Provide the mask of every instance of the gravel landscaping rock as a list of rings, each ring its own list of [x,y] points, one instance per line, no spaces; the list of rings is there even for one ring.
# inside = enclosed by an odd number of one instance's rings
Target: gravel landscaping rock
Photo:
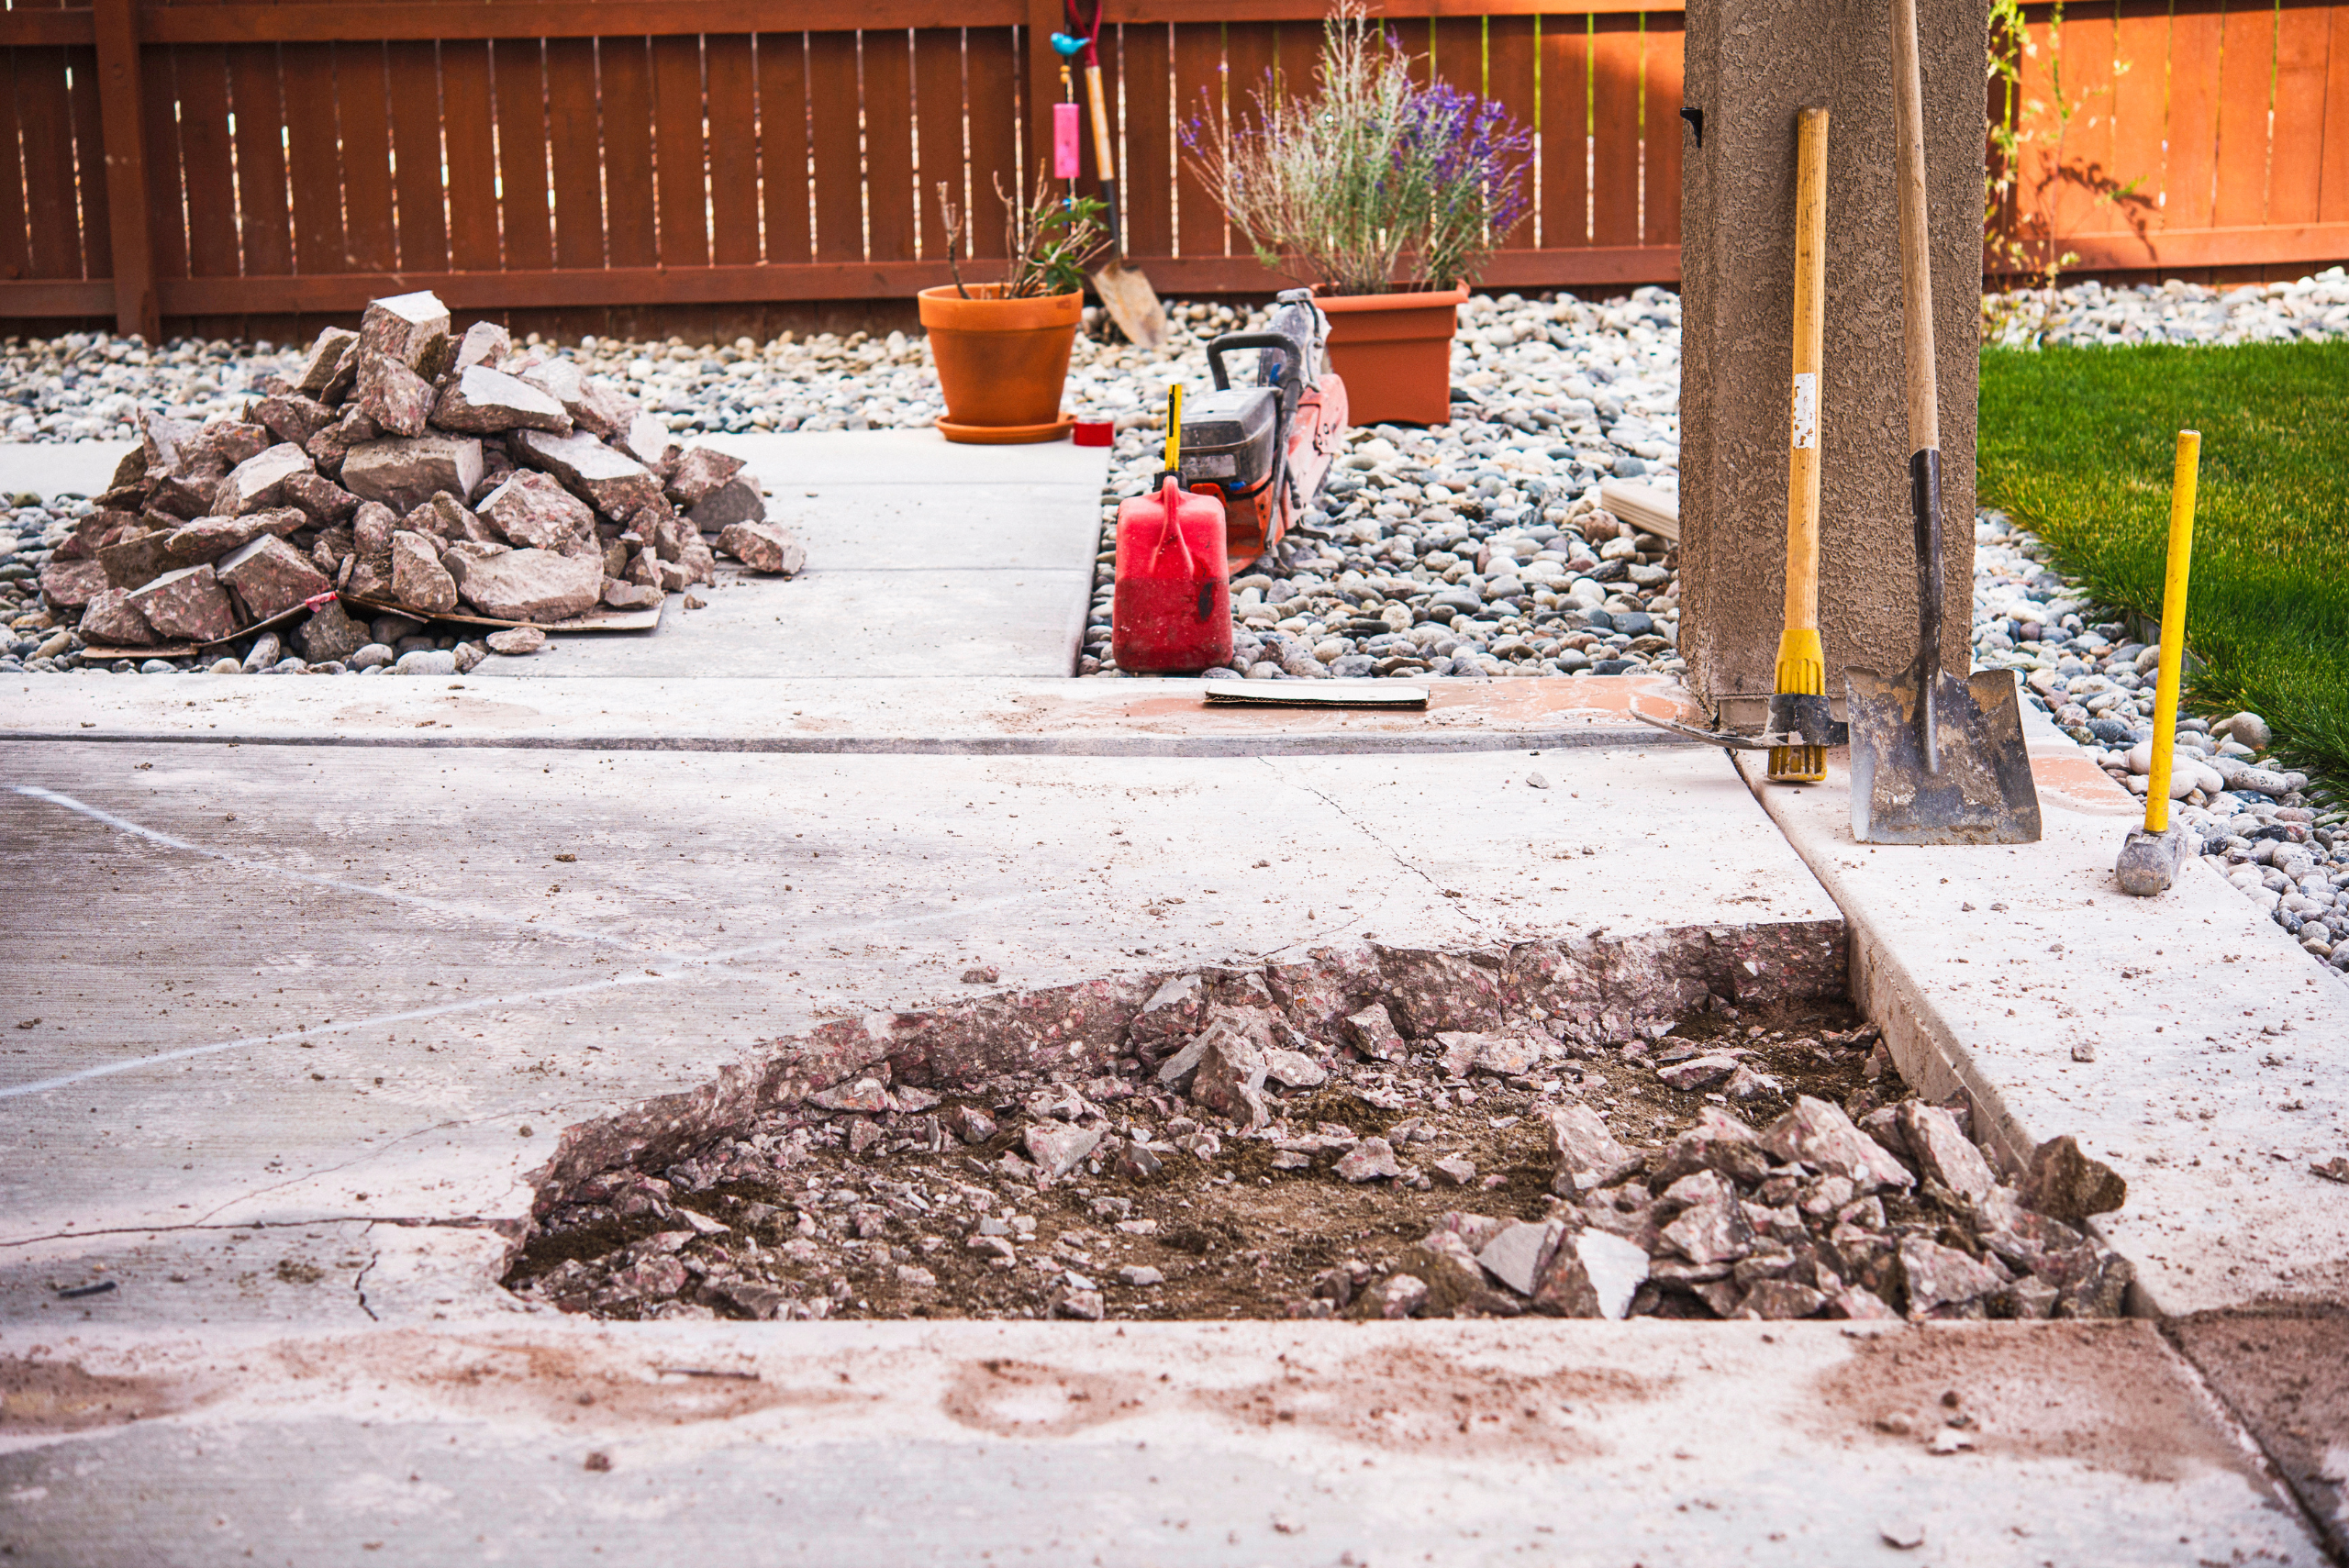
[[[1217,678],[1465,677],[1679,670],[1676,559],[1662,539],[1631,533],[1597,505],[1600,479],[1631,475],[1666,493],[1677,487],[1679,300],[1652,287],[1603,304],[1506,294],[1470,300],[1453,349],[1454,421],[1431,429],[1355,428],[1325,493],[1290,544],[1234,583],[1235,654]],[[478,322],[458,339],[429,319],[384,326],[370,350],[443,384],[435,404],[468,424],[561,427],[549,406],[611,448],[579,482],[641,500],[635,471],[676,462],[666,497],[704,533],[763,517],[757,486],[673,443],[700,433],[926,428],[943,411],[923,340],[898,332],[699,344],[588,338],[562,348]],[[472,437],[423,435],[429,454],[329,405],[356,393],[363,351],[354,334],[328,331],[313,346],[176,341],[163,347],[86,332],[0,347],[0,403],[14,407],[0,433],[17,441],[137,438],[142,410],[183,421],[236,416],[243,445],[213,451],[221,473],[285,444],[309,450],[321,472],[279,474],[278,495],[322,528],[351,519],[352,479],[415,505],[451,480],[473,490],[501,476],[470,468]],[[2349,335],[2349,277],[2339,268],[2297,283],[2215,289],[2176,283],[2122,289],[2081,283],[2052,296],[2003,296],[2011,340],[2073,343],[2261,341]],[[1118,428],[1081,673],[1115,673],[1108,660],[1116,504],[1146,489],[1157,465],[1163,387],[1170,374],[1204,389],[1208,339],[1262,323],[1248,311],[1171,301],[1171,357],[1161,361],[1088,334],[1079,338],[1070,373],[1067,406]],[[75,639],[42,655],[43,634],[71,619],[34,599],[40,571],[93,509],[82,497],[24,505],[0,518],[0,606],[12,621],[0,672],[76,668]],[[2120,745],[2136,714],[2116,699],[2080,708],[2081,728],[2106,748]],[[2010,534],[2006,562],[1977,579],[1981,587],[2027,591],[2039,570]],[[144,557],[106,565],[109,587],[142,587],[165,567]],[[548,468],[563,473],[566,437],[513,437]],[[2039,598],[2057,626],[2087,606]],[[210,492],[186,498],[189,519],[211,511]],[[69,594],[96,593],[87,573],[60,582]]]

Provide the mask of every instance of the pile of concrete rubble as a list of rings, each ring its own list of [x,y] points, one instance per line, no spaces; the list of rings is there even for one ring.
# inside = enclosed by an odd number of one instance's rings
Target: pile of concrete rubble
[[[520,652],[540,645],[541,628],[606,610],[657,609],[665,595],[712,582],[718,551],[760,573],[796,573],[806,555],[789,531],[767,522],[760,484],[740,460],[707,448],[679,449],[662,422],[616,388],[540,348],[516,349],[503,327],[482,321],[456,336],[447,308],[429,291],[371,303],[358,330],[322,330],[296,379],[273,378],[247,408],[198,425],[151,417],[107,490],[43,570],[40,585],[52,611],[76,615],[86,643],[129,650],[179,641],[211,647],[273,627],[314,666],[346,661],[371,643],[370,617],[391,612],[422,623],[451,615],[514,628],[491,640]]]
[[[1279,1007],[1213,1002],[1196,975],[1162,989],[1098,1076],[1038,1072],[930,1087],[893,1075],[885,1060],[688,1151],[644,1146],[632,1162],[553,1184],[542,1195],[539,1230],[507,1281],[525,1300],[616,1318],[1070,1317],[1088,1318],[1569,1316],[1800,1318],[2114,1317],[2121,1312],[2132,1271],[2084,1222],[2125,1200],[2121,1178],[2062,1137],[2003,1178],[1976,1142],[1964,1100],[1936,1106],[1903,1090],[1874,1029],[1744,1021],[1721,1001],[1609,1046],[1552,1017],[1406,1039],[1411,1004],[1377,1002],[1342,1019],[1340,1040],[1315,1041]]]

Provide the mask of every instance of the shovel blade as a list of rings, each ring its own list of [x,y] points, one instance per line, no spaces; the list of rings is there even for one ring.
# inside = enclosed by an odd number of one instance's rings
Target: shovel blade
[[[1169,333],[1164,310],[1152,284],[1142,273],[1125,265],[1122,259],[1113,258],[1091,277],[1104,307],[1130,342],[1151,353],[1163,349]]]
[[[1964,682],[1939,669],[1925,672],[1912,666],[1888,678],[1868,670],[1847,669],[1847,714],[1850,727],[1853,830],[1859,842],[1905,845],[2007,844],[2034,842],[2041,837],[2041,814],[2022,730],[2018,687],[2012,671],[1978,671]],[[1934,679],[1939,770],[1928,772],[1917,726],[1922,680]]]

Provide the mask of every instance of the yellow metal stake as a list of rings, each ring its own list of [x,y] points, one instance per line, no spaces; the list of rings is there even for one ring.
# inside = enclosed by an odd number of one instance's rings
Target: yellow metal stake
[[[2181,429],[2176,439],[2151,762],[2144,828],[2148,834],[2162,834],[2167,828],[2174,746],[2185,640],[2184,631],[2199,473],[2199,432]]]
[[[1784,628],[1776,659],[1775,692],[1781,695],[1818,696],[1823,693],[1823,650],[1818,626],[1820,465],[1820,384],[1823,350],[1823,288],[1826,147],[1830,111],[1817,107],[1801,109],[1798,121],[1787,511],[1787,549]],[[1819,782],[1826,776],[1824,746],[1772,746],[1766,776],[1773,782]]]
[[[2199,434],[2182,429],[2176,439],[2166,573],[2163,600],[2155,706],[2144,827],[2129,832],[2116,865],[2116,880],[2123,892],[2139,896],[2157,895],[2170,889],[2196,839],[2189,831],[2169,826],[2169,801],[2173,756],[2185,645],[2185,627],[2199,466]]]

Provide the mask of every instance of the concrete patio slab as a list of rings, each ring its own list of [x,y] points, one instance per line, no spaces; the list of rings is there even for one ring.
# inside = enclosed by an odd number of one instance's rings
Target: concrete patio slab
[[[1657,675],[1486,682],[1427,681],[1425,710],[1207,706],[1200,681],[907,678],[784,679],[704,677],[482,683],[467,678],[189,676],[21,678],[9,687],[0,740],[139,740],[440,749],[482,746],[574,750],[1198,756],[1546,750],[1595,746],[1639,751],[1703,748],[1631,718],[1631,710],[1688,721],[1696,712],[1678,686]]]
[[[1080,449],[1066,441],[1019,447],[961,447],[934,432],[893,430],[712,438],[705,443],[745,458],[770,488],[769,515],[793,527],[808,549],[808,569],[788,582],[733,573],[702,596],[709,607],[689,614],[673,595],[655,632],[555,636],[549,652],[528,660],[494,659],[478,673],[485,676],[886,675],[1065,677],[1074,673],[1089,607],[1108,449]],[[0,444],[0,493],[99,493],[131,443]]]
[[[1886,1029],[1904,1076],[1937,1097],[1964,1088],[1981,1113],[1976,1130],[2015,1161],[2042,1140],[2070,1133],[2129,1181],[2127,1207],[2095,1224],[2138,1268],[2139,1309],[2170,1315],[2259,1305],[2349,1301],[2349,1189],[2313,1174],[2310,1164],[2349,1151],[2349,990],[2197,858],[2161,898],[2129,897],[2113,882],[2113,862],[2142,805],[2104,777],[2080,749],[2041,721],[2029,737],[2045,816],[2043,840],[2022,847],[1878,848],[1854,841],[1844,754],[1831,752],[1828,782],[1807,789],[1762,784],[1756,762],[1740,760],[1764,805],[1852,923],[1853,999]]]
[[[985,995],[959,977],[983,963],[1016,990],[1270,959],[1353,939],[1460,950],[1572,936],[1773,929],[1833,948],[1841,921],[1733,774],[1706,750],[1283,758],[983,757],[536,751],[481,745],[435,751],[127,741],[0,744],[0,832],[21,851],[20,936],[0,984],[11,1030],[0,1063],[0,1242],[46,1249],[93,1232],[360,1220],[511,1226],[529,1213],[530,1180],[562,1129],[650,1096],[697,1085],[813,1022]]]
[[[118,463],[139,443],[126,439],[61,443],[0,442],[0,495],[32,494],[45,498],[58,495],[82,495],[95,496],[105,492]]]
[[[1387,1325],[590,1324],[511,1319],[340,1334],[53,1332],[2,1364],[10,1422],[0,1461],[0,1542],[23,1561],[112,1565],[128,1541],[169,1542],[175,1563],[717,1560],[818,1563],[1401,1564],[1948,1564],[2323,1562],[2302,1518],[2189,1369],[2146,1324],[1976,1325],[1873,1330],[1830,1324],[1421,1323]],[[1932,1452],[1942,1431],[1965,1446]]]

